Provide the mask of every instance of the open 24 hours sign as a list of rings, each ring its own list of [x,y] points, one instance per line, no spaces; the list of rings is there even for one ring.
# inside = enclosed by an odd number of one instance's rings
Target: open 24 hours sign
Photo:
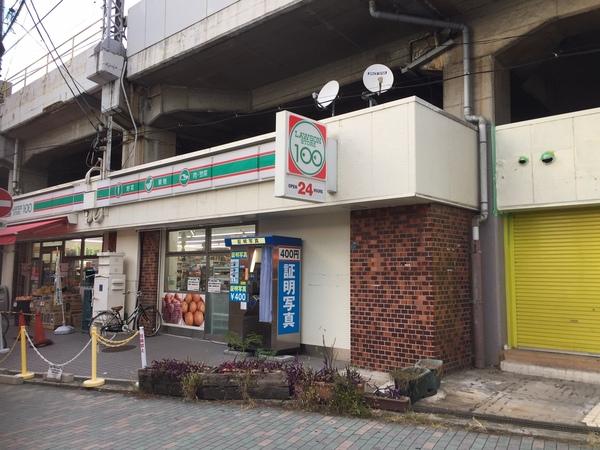
[[[327,129],[325,125],[311,119],[286,111],[277,113],[276,120],[275,186],[275,196],[314,202],[325,202],[326,198],[328,169],[327,152]]]

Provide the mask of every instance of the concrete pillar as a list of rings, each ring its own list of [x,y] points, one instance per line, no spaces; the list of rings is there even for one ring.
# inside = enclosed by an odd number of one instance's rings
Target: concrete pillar
[[[120,230],[116,232],[116,251],[124,253],[124,270],[126,278],[126,288],[125,309],[129,314],[135,307],[136,297],[136,293],[139,288],[138,284],[139,262],[139,237],[137,231],[132,228],[127,230]]]
[[[138,127],[138,136],[136,141],[132,132],[124,131],[123,141],[122,162],[122,168],[127,168],[175,156],[176,150],[176,137],[175,133],[147,126]]]
[[[48,173],[39,172],[26,167],[21,167],[20,188],[20,193],[22,194],[35,191],[41,189],[48,187]]]
[[[0,284],[8,286],[9,290],[9,298],[13,299],[12,298],[14,294],[14,287],[13,283],[14,279],[15,263],[15,244],[2,246],[2,258],[1,279]]]

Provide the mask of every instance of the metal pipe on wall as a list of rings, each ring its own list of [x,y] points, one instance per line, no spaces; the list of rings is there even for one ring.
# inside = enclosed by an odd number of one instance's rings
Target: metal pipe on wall
[[[390,13],[376,10],[376,0],[369,0],[369,14],[374,18],[418,25],[462,31],[463,63],[463,112],[465,120],[478,125],[479,147],[479,179],[480,213],[473,221],[472,252],[472,277],[471,281],[473,301],[473,321],[474,363],[476,368],[483,368],[485,364],[484,329],[484,315],[482,285],[482,257],[479,236],[480,224],[488,219],[489,211],[488,203],[487,148],[487,142],[488,122],[483,116],[473,115],[472,96],[471,52],[472,48],[470,28],[465,24],[402,14]]]
[[[20,157],[21,153],[20,148],[20,141],[17,137],[14,142],[13,168],[12,185],[12,194],[17,196],[20,192],[20,164],[21,166]]]

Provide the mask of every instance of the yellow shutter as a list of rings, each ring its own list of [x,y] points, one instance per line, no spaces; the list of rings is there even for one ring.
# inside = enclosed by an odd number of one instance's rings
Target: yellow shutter
[[[573,352],[600,354],[600,207],[578,210],[550,211],[514,214],[507,222],[507,270],[511,343],[517,347],[559,350]]]

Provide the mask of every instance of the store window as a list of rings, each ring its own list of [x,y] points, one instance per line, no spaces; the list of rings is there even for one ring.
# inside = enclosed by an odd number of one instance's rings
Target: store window
[[[255,236],[255,225],[237,225],[239,226],[234,226],[214,228],[211,231],[211,250],[229,250],[225,245],[225,237],[236,238],[250,236]]]
[[[102,251],[103,243],[103,237],[92,237],[90,238],[85,238],[84,243],[84,256],[89,258],[90,257],[97,257],[98,253]]]
[[[169,231],[167,241],[165,292],[162,303],[163,320],[170,324],[202,330],[211,335],[224,335],[228,329],[228,316],[229,306],[228,302],[230,257],[229,250],[225,245],[225,237],[255,236],[256,226],[252,224]]]
[[[82,240],[80,239],[72,239],[74,240],[69,240],[65,241],[65,257],[80,257],[81,253],[82,244]]]

